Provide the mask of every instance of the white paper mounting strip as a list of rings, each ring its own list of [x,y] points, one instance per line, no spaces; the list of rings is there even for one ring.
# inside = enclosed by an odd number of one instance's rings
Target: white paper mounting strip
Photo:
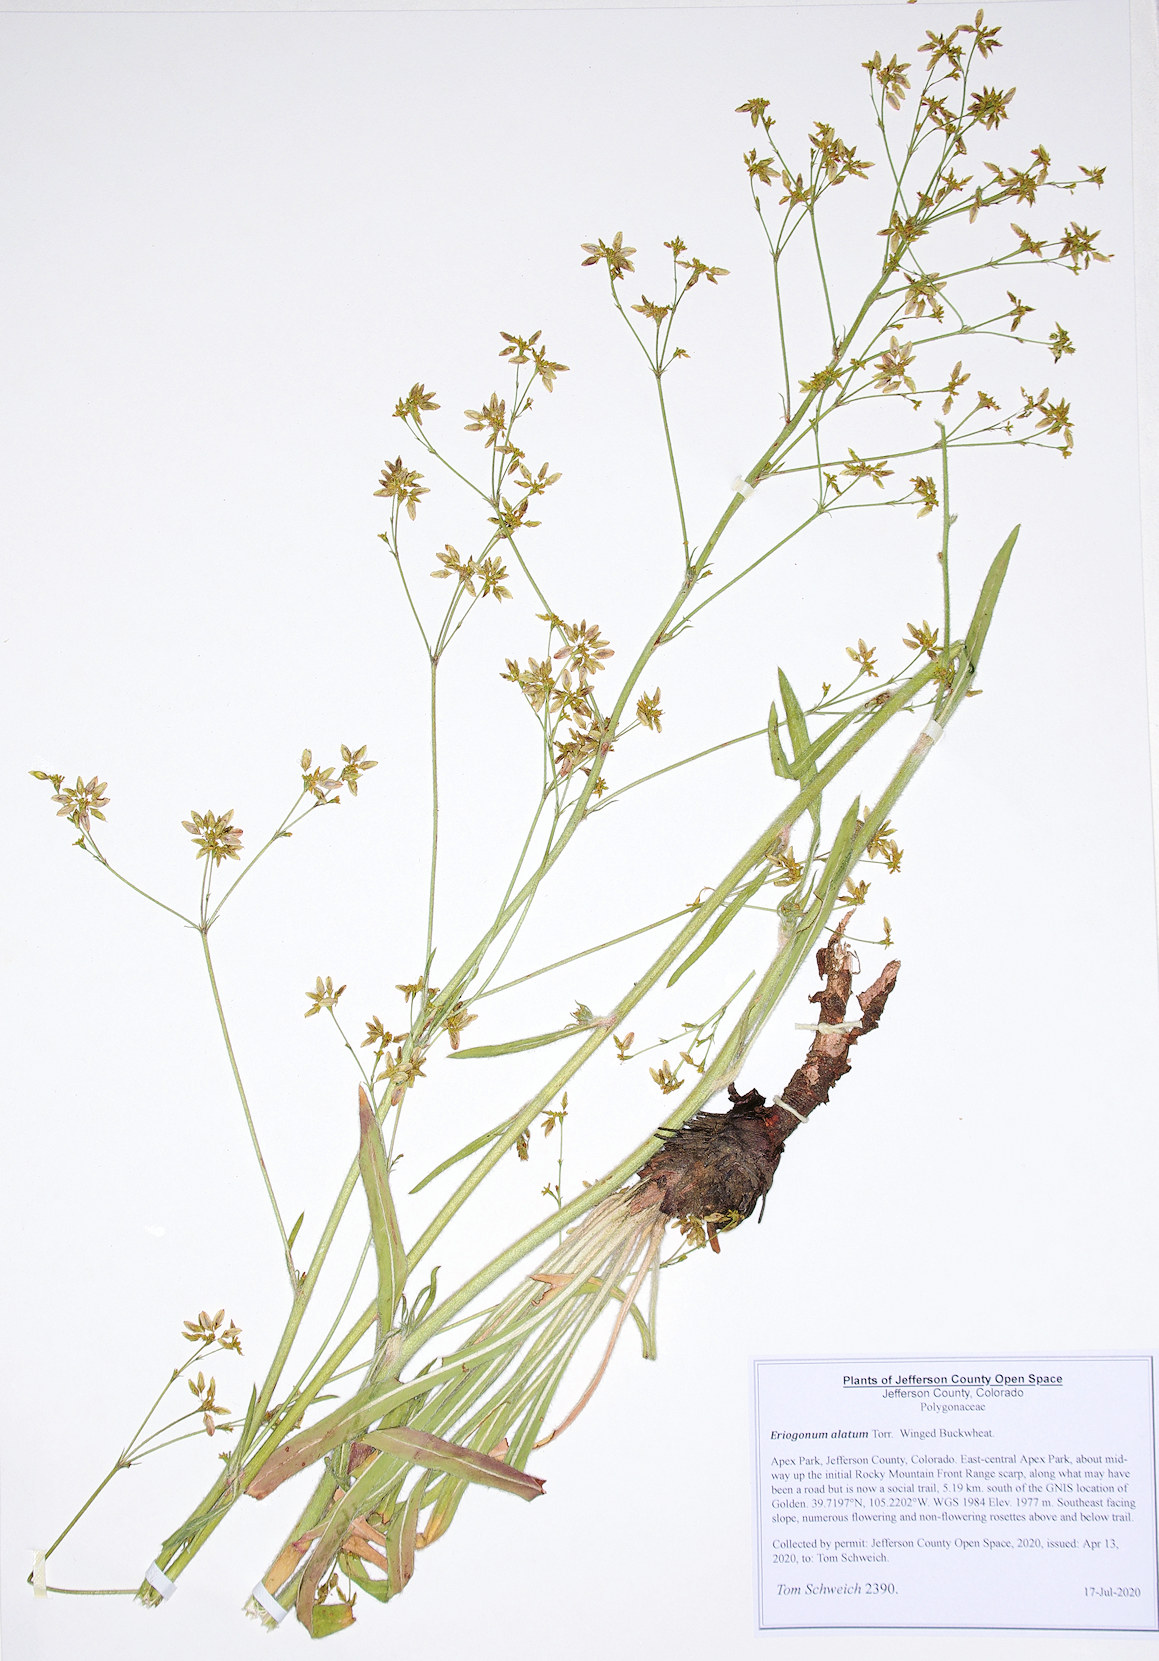
[[[36,1598],[47,1598],[46,1563],[45,1551],[36,1548],[34,1556],[34,1564],[32,1574],[33,1593]]]
[[[807,1118],[779,1096],[774,1096],[773,1099],[774,1104],[783,1108],[796,1118],[799,1122],[803,1124],[807,1123]]]
[[[289,1610],[277,1602],[260,1580],[253,1588],[251,1595],[254,1600],[278,1626],[288,1616]]]
[[[922,730],[921,736],[929,739],[931,743],[935,743],[942,736],[944,729],[935,719],[931,718]]]
[[[755,487],[749,483],[742,477],[738,475],[732,482],[734,492],[747,499],[751,497],[755,494]]]
[[[845,1021],[837,1023],[820,1022],[816,1023],[795,1023],[795,1030],[802,1030],[813,1031],[823,1034],[846,1033],[854,1030],[858,1023]]]
[[[169,1578],[156,1562],[152,1562],[146,1571],[144,1578],[160,1595],[165,1600],[171,1597],[176,1587],[176,1582]]]

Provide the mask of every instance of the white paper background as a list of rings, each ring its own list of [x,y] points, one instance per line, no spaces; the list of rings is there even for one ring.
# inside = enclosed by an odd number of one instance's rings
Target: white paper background
[[[193,905],[195,873],[179,822],[192,808],[234,806],[251,839],[285,810],[300,748],[366,742],[382,762],[356,803],[312,822],[251,882],[215,936],[220,976],[276,1184],[309,1233],[353,1152],[352,1082],[333,1039],[299,1014],[316,973],[347,981],[346,1022],[401,1014],[392,987],[419,972],[425,760],[411,716],[420,669],[383,556],[374,475],[402,439],[389,411],[415,378],[438,391],[446,434],[499,383],[496,330],[539,328],[571,371],[531,418],[531,453],[565,472],[532,550],[558,610],[598,618],[625,661],[656,614],[654,572],[672,569],[672,520],[648,386],[576,244],[623,228],[646,293],[660,284],[659,243],[675,231],[731,277],[694,297],[683,337],[695,355],[671,384],[696,538],[766,442],[775,385],[763,257],[738,158],[751,135],[733,107],[762,90],[789,134],[822,117],[867,143],[859,59],[959,20],[961,8],[921,5],[633,12],[7,16],[9,439],[5,485],[15,554],[9,608],[9,1072],[4,1640],[14,1657],[242,1654],[260,1637],[237,1613],[301,1497],[237,1508],[163,1613],[148,1619],[125,1600],[32,1602],[22,1582],[30,1561],[106,1468],[194,1309],[224,1303],[246,1332],[246,1361],[217,1369],[225,1401],[241,1404],[281,1325],[281,1279],[192,939],[72,852],[29,766],[110,779],[109,856],[156,891]],[[346,1650],[627,1656],[643,1645],[763,1653],[752,1619],[748,1362],[752,1355],[1153,1348],[1154,936],[1137,506],[1127,14],[1120,5],[1044,0],[993,8],[1009,40],[991,78],[1020,92],[996,157],[1045,141],[1063,169],[1106,161],[1109,187],[1072,209],[1118,256],[1079,283],[1049,272],[1029,297],[1072,330],[1081,352],[1056,372],[1043,353],[1007,361],[1006,384],[1065,384],[1079,418],[1076,456],[1002,455],[959,477],[956,573],[967,596],[1013,521],[1025,527],[973,700],[901,808],[905,875],[875,881],[870,914],[892,916],[904,972],[890,1016],[841,1094],[789,1151],[765,1220],[673,1274],[663,1296],[659,1366],[625,1352],[581,1423],[540,1459],[550,1498],[534,1510],[477,1495],[399,1602],[365,1610]],[[763,721],[777,663],[813,687],[847,639],[895,641],[901,620],[938,613],[931,523],[900,514],[853,521],[767,566],[738,613],[722,605],[657,668],[669,712],[663,740],[624,745],[621,779]],[[551,920],[512,959],[514,973],[679,906],[724,868],[784,799],[752,745],[643,799],[627,864],[614,812],[595,821]],[[446,873],[463,921],[448,960],[497,898],[512,827],[493,775],[526,783],[512,693],[487,667],[540,646],[523,615],[495,608],[475,634],[483,678],[450,663],[447,705],[460,708],[444,822],[465,853]],[[64,1584],[129,1584],[210,1479],[208,1450],[123,1474],[52,1564]],[[414,1175],[523,1099],[542,1069],[480,1065],[426,1085],[407,1134]],[[572,1095],[567,1182],[596,1175],[655,1122],[661,1100],[641,1070],[606,1068]],[[600,1009],[648,958],[628,950],[546,980],[530,1004],[495,999],[479,1041],[555,1025],[577,997]],[[440,1244],[445,1283],[540,1214],[544,1153]],[[993,1654],[992,1640],[842,1635],[778,1639],[787,1655]],[[799,1054],[792,997],[741,1081],[775,1089]],[[469,531],[446,489],[423,506],[415,556]],[[739,522],[730,559],[759,550],[778,513],[759,496]],[[706,971],[668,1018],[707,1012],[719,982]],[[1049,1655],[1092,1655],[1098,1640],[1051,1638]],[[763,936],[736,942],[741,978]]]

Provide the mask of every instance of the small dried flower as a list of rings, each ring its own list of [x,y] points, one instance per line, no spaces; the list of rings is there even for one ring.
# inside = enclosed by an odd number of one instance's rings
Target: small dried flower
[[[587,625],[585,618],[578,624],[564,624],[561,631],[567,644],[554,654],[555,659],[568,658],[570,663],[581,672],[592,673],[603,669],[605,660],[614,655],[614,651],[600,635],[598,624]]]
[[[892,475],[893,470],[885,466],[883,462],[875,462],[863,460],[850,448],[849,459],[843,466],[842,473],[855,479],[870,478],[877,484],[879,488],[884,489],[884,478]]]
[[[914,393],[916,389],[910,371],[915,350],[911,344],[899,342],[898,337],[892,336],[889,347],[875,363],[877,373],[873,385],[877,390],[887,393],[899,392],[903,387]]]
[[[597,264],[602,260],[606,262],[612,281],[621,280],[625,273],[635,271],[629,256],[636,252],[635,248],[624,246],[622,232],[617,232],[611,244],[605,244],[601,238],[595,243],[582,245],[582,249],[589,257],[581,262],[582,266],[589,266]]]
[[[545,1111],[541,1123],[545,1137],[550,1136],[553,1130],[562,1127],[563,1120],[568,1116],[567,1101],[567,1096],[565,1091],[559,1108]]]
[[[878,672],[875,666],[875,654],[876,648],[868,646],[864,640],[859,638],[857,648],[847,647],[846,652],[859,666],[859,675],[864,674],[877,679]]]
[[[870,883],[866,881],[855,883],[849,878],[846,882],[844,891],[836,903],[841,906],[856,907],[865,904]]]
[[[228,1416],[230,1410],[225,1406],[217,1402],[215,1396],[215,1379],[211,1376],[207,1385],[203,1373],[199,1372],[196,1381],[191,1379],[187,1381],[191,1391],[198,1400],[203,1414],[203,1422],[206,1433],[212,1437],[218,1428],[214,1416]]]
[[[91,817],[103,821],[106,817],[101,810],[110,799],[102,794],[107,787],[106,783],[98,781],[96,774],[86,783],[78,776],[75,787],[61,788],[60,776],[36,772],[32,776],[54,782],[57,792],[51,799],[59,804],[58,817],[65,817],[82,832],[88,833],[91,829]]]
[[[342,783],[346,785],[352,796],[357,796],[359,775],[377,766],[377,761],[365,758],[367,746],[363,745],[353,752],[347,745],[340,745],[340,752],[344,764],[339,776]]]
[[[478,562],[477,573],[482,583],[482,597],[493,596],[501,603],[503,599],[511,598],[511,591],[503,584],[508,575],[506,568],[498,557],[487,557]]]
[[[871,72],[883,89],[886,103],[894,110],[899,110],[910,83],[904,72],[910,67],[910,63],[899,63],[895,53],[888,64],[884,64],[880,52],[875,52],[874,57],[861,65]]]
[[[974,94],[967,112],[970,118],[979,122],[988,130],[992,130],[1008,117],[1008,106],[1015,94],[1015,88],[1003,92],[995,88],[984,88],[981,92]]]
[[[396,1040],[397,1036],[386,1030],[380,1018],[376,1017],[366,1023],[366,1027],[368,1036],[362,1041],[360,1047],[375,1045],[381,1050]],[[400,1034],[397,1038],[400,1042],[405,1035]]]
[[[1023,302],[1011,292],[1007,290],[1008,298],[1012,303],[1011,320],[1011,332],[1017,331],[1023,318],[1035,309]]]
[[[332,978],[328,976],[325,981],[320,977],[316,977],[316,985],[314,991],[307,991],[306,996],[311,1005],[305,1013],[304,1018],[310,1018],[324,1009],[333,1011],[339,999],[346,989],[345,984],[335,989]]]
[[[395,500],[405,508],[412,522],[416,517],[416,512],[421,496],[428,493],[428,488],[417,483],[423,477],[422,473],[404,466],[400,456],[393,463],[385,462],[380,477],[380,488],[373,494]]]
[[[810,145],[822,168],[830,185],[839,185],[848,177],[866,178],[868,167],[874,166],[872,162],[862,161],[856,157],[855,149],[844,144],[828,124],[819,121],[814,123],[814,130],[810,135]]]
[[[465,1004],[461,999],[453,1006],[444,1019],[443,1026],[450,1040],[451,1049],[457,1051],[460,1045],[461,1034],[465,1026],[476,1020],[478,1016],[468,1012]]]
[[[470,418],[465,430],[469,432],[487,432],[488,436],[485,442],[485,448],[493,447],[506,427],[506,403],[493,392],[488,402],[481,410],[468,409],[463,412]]]
[[[210,809],[203,815],[193,812],[191,821],[182,821],[183,828],[191,835],[198,850],[196,858],[209,857],[216,868],[225,859],[239,859],[242,846],[242,829],[232,824],[233,808],[220,815],[215,815]]]
[[[1056,322],[1055,328],[1048,338],[1048,343],[1052,353],[1053,361],[1058,363],[1063,355],[1072,355],[1075,350],[1074,346],[1066,329],[1060,324]]]
[[[773,880],[773,887],[794,887],[805,874],[805,866],[795,857],[793,848],[789,845],[784,847],[776,846],[764,856],[779,874]]]
[[[665,1059],[658,1068],[649,1069],[650,1075],[665,1095],[673,1092],[681,1088],[683,1081],[678,1076],[673,1074],[669,1063]]]
[[[913,477],[910,481],[921,505],[917,517],[923,517],[930,513],[938,504],[938,498],[936,486],[932,476]]]
[[[1018,251],[1031,253],[1038,257],[1042,256],[1045,244],[1043,240],[1036,241],[1030,237],[1029,233],[1012,221],[1011,228],[1020,239]]]
[[[541,383],[549,393],[553,390],[555,377],[560,373],[568,372],[569,366],[549,360],[546,356],[546,351],[542,348],[533,348],[532,354],[536,369],[537,375]]]
[[[659,704],[661,692],[658,686],[656,690],[652,695],[642,695],[638,700],[636,706],[636,712],[639,722],[650,730],[660,733],[662,729],[661,718],[664,713]]]
[[[934,319],[940,321],[944,315],[944,308],[937,297],[946,287],[945,281],[938,281],[938,273],[930,273],[923,276],[914,277],[909,280],[906,291],[906,302],[904,315],[922,317],[928,304]]]
[[[962,373],[962,363],[960,359],[956,364],[946,385],[942,390],[948,394],[942,406],[942,414],[948,414],[952,407],[953,402],[960,390],[970,378],[970,373]]]
[[[224,1325],[225,1312],[223,1307],[211,1316],[206,1310],[200,1311],[196,1321],[185,1321],[181,1336],[189,1342],[207,1344],[216,1343],[222,1348],[242,1354],[240,1342],[241,1332],[232,1321]]]
[[[396,989],[404,993],[404,1000],[408,1005],[413,998],[422,994],[428,994],[432,999],[438,995],[439,988],[431,987],[428,992],[425,977],[421,976],[415,983],[403,983],[397,984]]]
[[[541,495],[562,477],[561,472],[549,473],[547,463],[542,464],[537,474],[534,475],[520,462],[515,469],[517,485],[531,495]]]
[[[754,128],[760,123],[765,121],[769,100],[762,97],[754,97],[736,108],[735,113],[744,113],[749,115]],[[766,125],[772,125],[771,121]]]
[[[1080,260],[1083,269],[1088,269],[1091,261],[1107,263],[1113,256],[1103,254],[1094,248],[1094,241],[1101,233],[1097,231],[1092,232],[1072,221],[1060,240],[1060,257],[1071,261],[1073,270],[1077,273],[1080,268]]]
[[[412,418],[418,426],[422,427],[422,412],[436,410],[440,407],[434,400],[433,394],[428,394],[422,383],[415,383],[404,399],[400,399],[393,414],[397,418]]]
[[[930,624],[924,619],[920,627],[911,622],[906,625],[910,635],[903,637],[902,643],[907,649],[924,651],[931,660],[937,658],[939,628]]]
[[[687,291],[697,284],[701,276],[705,276],[709,283],[715,285],[718,277],[730,274],[726,269],[707,265],[693,255],[689,260],[677,259],[676,264],[691,271],[692,275],[686,280],[685,289]]]

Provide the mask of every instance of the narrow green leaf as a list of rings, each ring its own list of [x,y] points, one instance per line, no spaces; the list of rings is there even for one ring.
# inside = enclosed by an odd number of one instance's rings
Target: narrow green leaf
[[[304,1221],[304,1210],[293,1225],[287,1239],[287,1247],[292,1250],[293,1246]]]
[[[409,1322],[411,1327],[417,1326],[433,1306],[437,1295],[437,1285],[438,1265],[432,1271],[429,1283],[416,1298]]]
[[[789,775],[804,783],[813,776],[815,769],[806,758],[811,745],[806,720],[798,699],[784,671],[779,669],[778,674],[782,698],[785,706],[786,722],[793,751],[793,761]]]
[[[674,985],[681,977],[715,942],[767,880],[769,872],[766,866],[738,892],[711,925],[703,937],[674,971],[667,982],[668,987]]]
[[[844,730],[864,711],[855,710],[846,713],[828,727],[817,739],[812,742],[800,758],[800,764],[813,766]]]
[[[258,1393],[256,1383],[251,1390],[251,1394],[244,1422],[227,1460],[227,1469],[230,1480],[235,1479],[247,1457],[257,1422]]]
[[[768,741],[772,766],[777,777],[788,779],[792,777],[789,762],[779,737],[779,720],[776,703],[774,699],[770,705],[768,720]]]
[[[251,1433],[256,1419],[258,1395],[256,1383],[251,1390],[251,1395],[241,1435],[236,1446],[244,1449],[248,1448]]]
[[[652,1333],[647,1322],[638,1307],[634,1302],[629,1311],[641,1335],[644,1359],[656,1359],[656,1354]],[[604,1284],[598,1277],[592,1277],[579,1288],[579,1295],[590,1294],[603,1290]],[[622,1304],[626,1294],[618,1288],[611,1288],[611,1297]]]
[[[415,1195],[444,1172],[490,1143],[506,1131],[513,1121],[509,1118],[474,1140],[453,1154],[426,1175],[408,1193]]]
[[[418,1516],[424,1500],[425,1489],[431,1477],[427,1476],[417,1482],[408,1497],[401,1514],[396,1513],[387,1531],[386,1555],[390,1568],[390,1579],[400,1592],[413,1576]]]
[[[779,682],[786,713],[786,721],[793,749],[794,759],[790,769],[792,778],[805,785],[816,776],[817,768],[810,755],[811,747],[806,720],[799,702],[788,679],[783,670],[778,669]],[[815,834],[819,834],[821,819],[821,803],[818,799],[810,805],[809,812],[814,824]]]
[[[976,669],[1013,550],[1021,528],[1017,525],[1003,544],[991,565],[984,581],[964,643],[964,659],[968,672],[972,674]]]
[[[389,1184],[387,1157],[380,1130],[365,1090],[359,1087],[360,1138],[359,1169],[367,1200],[378,1271],[378,1289],[377,1306],[380,1340],[385,1338],[393,1323],[394,1310],[405,1283],[407,1261]]]
[[[530,1500],[540,1496],[545,1488],[544,1480],[510,1466],[498,1459],[465,1446],[449,1442],[428,1433],[402,1427],[393,1429],[381,1429],[367,1434],[361,1439],[381,1451],[427,1468],[443,1471],[465,1480],[500,1489]]]
[[[536,1049],[589,1030],[588,1026],[573,1025],[548,1033],[495,1045],[479,1046],[451,1052],[450,1059],[470,1059],[489,1058]]]
[[[311,1637],[320,1638],[331,1635],[346,1629],[355,1624],[355,1615],[351,1605],[343,1602],[313,1604],[310,1631]]]
[[[361,1469],[348,1490],[336,1499],[313,1549],[305,1560],[295,1599],[296,1618],[314,1635],[318,1635],[313,1625],[315,1599],[341,1549],[354,1519],[368,1514],[371,1509],[392,1508],[400,1486],[401,1474],[393,1461],[376,1459],[370,1461]]]
[[[386,1602],[395,1594],[388,1580],[372,1578],[366,1569],[366,1565],[359,1558],[347,1553],[339,1553],[338,1564],[342,1572],[362,1590],[379,1601]]]
[[[824,910],[830,909],[843,882],[848,874],[849,855],[856,832],[860,808],[860,797],[857,796],[844,816],[826,862],[817,887],[818,900]]]

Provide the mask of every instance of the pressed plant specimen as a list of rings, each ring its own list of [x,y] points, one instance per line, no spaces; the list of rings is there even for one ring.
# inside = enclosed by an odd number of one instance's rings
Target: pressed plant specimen
[[[652,1355],[661,1283],[690,1252],[711,1247],[764,1206],[787,1143],[852,1065],[857,1046],[883,1019],[899,963],[885,960],[852,1004],[859,946],[888,952],[892,931],[859,933],[873,869],[896,874],[903,858],[891,816],[930,751],[968,700],[1018,532],[1011,530],[975,594],[955,590],[951,472],[964,452],[1004,446],[1072,453],[1071,406],[1049,387],[996,394],[976,384],[971,343],[998,335],[1060,363],[1075,350],[1062,324],[1040,336],[1025,325],[1034,308],[1005,285],[1029,265],[1078,273],[1105,259],[1095,233],[1073,219],[1054,230],[1012,222],[1104,179],[1096,165],[1060,178],[1042,145],[1017,160],[989,161],[1014,93],[988,83],[1002,42],[980,12],[945,35],[928,31],[910,62],[876,53],[863,64],[878,144],[870,156],[819,120],[798,148],[782,142],[768,98],[746,99],[744,173],[772,268],[768,306],[781,367],[766,430],[753,435],[749,463],[696,541],[672,422],[690,296],[725,289],[730,273],[671,237],[635,298],[637,250],[621,232],[581,244],[654,388],[675,512],[674,576],[655,575],[654,612],[626,672],[592,611],[577,618],[559,610],[534,545],[560,473],[529,449],[532,403],[569,373],[538,332],[501,332],[503,386],[464,411],[476,465],[462,466],[443,437],[448,399],[416,381],[393,410],[404,437],[380,474],[386,557],[397,573],[399,619],[414,629],[429,671],[430,833],[424,938],[415,944],[398,1016],[371,1015],[357,1044],[339,1024],[344,985],[317,975],[304,1015],[327,1017],[350,1053],[349,1170],[314,1238],[287,1218],[270,1177],[215,972],[211,937],[239,883],[310,816],[375,784],[367,746],[345,746],[330,765],[304,750],[291,808],[253,852],[232,811],[195,810],[184,824],[201,871],[197,904],[188,910],[144,893],[194,932],[285,1266],[290,1310],[243,1413],[230,1415],[200,1363],[241,1341],[224,1309],[184,1323],[191,1350],[104,1481],[178,1435],[230,1436],[217,1480],[164,1541],[134,1595],[159,1604],[234,1510],[299,1479],[303,1509],[254,1574],[250,1613],[275,1626],[291,1611],[315,1638],[353,1624],[357,1598],[386,1601],[402,1591],[473,1485],[536,1499],[535,1451],[571,1427],[603,1377],[629,1320]],[[664,726],[661,665],[706,609],[739,605],[758,571],[814,527],[879,507],[938,524],[935,621],[907,622],[892,667],[866,639],[832,642],[847,675],[805,698],[781,670],[775,638],[755,682],[756,730],[625,780],[618,769]],[[527,1034],[509,1000],[513,1038],[473,1043],[484,1002],[603,949],[596,946],[502,982],[508,954],[589,831],[629,790],[741,741],[781,783],[783,803],[757,835],[719,854],[720,870],[694,901],[640,927],[633,913],[605,947],[636,939],[640,954],[618,995],[599,1012],[582,1002],[552,1031]],[[502,669],[540,769],[488,927],[461,954],[444,948],[439,879],[444,858],[441,675],[462,634],[489,606],[529,609]],[[542,1050],[553,1055],[540,1085],[406,1190],[444,1194],[415,1235],[403,1231],[397,1203],[407,1110],[435,1065],[462,1070]],[[597,1055],[631,1063],[659,1050],[640,1083],[671,1109],[654,1133],[576,1193],[564,1181],[569,1095]],[[503,1161],[526,1159],[538,1127],[557,1153],[547,1213],[448,1292],[431,1260],[435,1246]],[[702,978],[726,930],[765,917],[756,967],[736,986],[727,967],[704,1016],[654,1044],[636,1041],[664,993],[695,967]],[[803,967],[817,960],[807,1055],[776,1094],[753,1049]],[[85,855],[125,883],[105,843],[106,783],[37,770]],[[880,210],[856,278],[825,261],[827,214],[858,190]],[[367,1243],[314,1353],[302,1338],[342,1225],[361,1227]],[[476,543],[428,553],[436,478],[476,512]],[[746,504],[782,491],[784,523],[771,545],[734,554]],[[169,1389],[185,1385],[194,1403],[159,1425]],[[43,1554],[51,1558],[83,1510]]]

